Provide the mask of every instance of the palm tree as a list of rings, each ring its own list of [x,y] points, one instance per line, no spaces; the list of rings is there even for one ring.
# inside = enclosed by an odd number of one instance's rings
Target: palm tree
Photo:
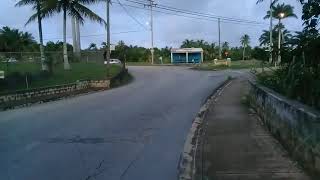
[[[36,18],[38,22],[38,27],[40,44],[40,48],[41,66],[41,70],[46,71],[48,70],[48,68],[45,61],[44,49],[43,42],[42,27],[42,23],[41,6],[41,1],[43,0],[20,0],[19,2],[14,5],[17,7],[18,7],[30,5],[32,6],[32,9],[36,10],[36,14],[30,17],[26,24],[26,25],[35,20]]]
[[[265,46],[269,45],[269,40],[270,32],[267,30],[263,30],[263,33],[261,35],[259,39],[260,43],[260,46]],[[290,44],[292,37],[289,31],[283,28],[281,28],[282,34],[281,32],[282,36],[282,39],[284,43],[288,42]],[[276,26],[273,30],[273,44],[275,45],[277,40],[278,34],[278,30],[277,32],[278,26]]]
[[[182,43],[181,48],[191,48],[193,46],[194,42],[193,40],[185,39]]]
[[[223,42],[222,45],[222,49],[225,50],[229,50],[229,43],[227,42]]]
[[[107,43],[106,42],[102,42],[101,45],[104,50],[107,46]]]
[[[263,30],[263,32],[260,37],[259,39],[260,43],[260,46],[268,46],[269,44],[270,38],[269,40],[270,36],[270,32],[267,30]],[[273,34],[273,43],[275,39],[274,33]]]
[[[269,35],[269,62],[271,63],[273,59],[272,56],[273,52],[272,54],[273,48],[272,50],[273,44],[273,39],[272,41],[273,33],[272,35],[273,29],[273,18],[274,17],[270,16],[270,20]],[[279,1],[280,0],[270,0],[270,4],[269,9],[271,10],[268,10],[272,12],[272,7],[275,6],[273,5]],[[257,0],[256,4],[263,2],[265,0]]]
[[[245,53],[246,47],[248,47],[250,43],[250,39],[249,35],[246,34],[242,36],[240,40],[241,43],[243,47],[243,61],[245,58]]]
[[[4,28],[0,29],[0,40],[1,38],[0,45],[0,51],[9,52],[15,52],[19,51],[30,50],[30,48],[34,47],[34,45],[37,45],[36,40],[35,42],[34,38],[31,33],[19,31],[18,29],[12,29],[8,27],[2,27]]]
[[[277,19],[279,20],[292,17],[297,18],[296,14],[293,12],[294,8],[293,6],[282,3],[283,4],[277,4],[276,6],[272,6],[272,17]],[[267,15],[263,18],[266,19],[270,18],[270,11],[267,11]]]
[[[66,25],[67,15],[74,17],[76,19],[82,24],[84,23],[84,17],[86,17],[93,21],[106,25],[106,22],[100,17],[84,5],[87,5],[100,2],[106,0],[46,0],[44,3],[43,9],[42,9],[44,17],[51,16],[56,13],[58,13],[62,12],[63,14],[63,49],[64,63],[64,67],[65,71],[70,69],[70,65],[68,59],[67,49],[66,34],[66,29],[67,29]]]
[[[281,20],[283,19],[292,17],[297,18],[296,14],[293,12],[294,8],[293,6],[282,3],[283,4],[277,4],[276,6],[272,6],[272,14],[269,10],[264,18],[265,19],[270,18],[271,16],[277,19],[278,19],[279,23],[278,21],[278,63],[282,62],[281,61],[281,25]]]
[[[289,44],[292,45],[293,48],[299,48],[301,49],[307,46],[309,38],[307,33],[304,31],[300,32],[296,31],[295,33],[289,41]]]
[[[96,44],[95,43],[91,43],[88,48],[88,50],[97,50],[98,49]]]

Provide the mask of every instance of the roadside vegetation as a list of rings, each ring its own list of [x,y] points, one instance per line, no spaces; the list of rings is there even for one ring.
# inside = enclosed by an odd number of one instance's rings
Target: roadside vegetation
[[[94,63],[79,62],[71,63],[72,69],[66,72],[63,68],[63,64],[59,64],[54,67],[54,71],[51,73],[44,71],[40,71],[39,68],[40,64],[31,63],[25,62],[27,63],[9,63],[11,64],[1,63],[0,65],[0,69],[5,69],[8,74],[6,80],[0,81],[0,92],[6,92],[18,90],[26,89],[59,85],[71,83],[74,83],[79,80],[94,80],[107,79],[106,75],[107,71],[106,67],[102,64]],[[117,65],[111,65],[109,73],[111,78],[117,75],[121,70],[121,66]]]
[[[235,69],[250,69],[257,68],[268,67],[271,65],[264,62],[265,61],[257,60],[238,60],[236,61],[232,61],[230,66],[226,65],[217,65],[212,62],[208,63],[204,63],[197,66],[193,67],[193,69],[200,70],[214,70],[212,71],[218,70]]]
[[[319,26],[320,4],[319,0],[301,0],[303,7],[303,14],[302,18],[304,21],[305,29],[301,32],[296,32],[292,34],[287,31],[284,24],[279,21],[279,25],[275,27],[274,34],[275,32],[274,44],[276,43],[277,29],[282,31],[284,36],[284,41],[281,45],[281,63],[277,60],[279,50],[274,46],[273,57],[274,57],[273,62],[277,62],[279,66],[277,70],[262,73],[257,75],[258,79],[258,82],[290,98],[295,99],[320,110],[320,56],[319,52],[320,42]],[[290,5],[274,5],[274,11],[291,14],[293,17],[293,9]],[[280,14],[273,14],[275,19]]]
[[[81,0],[77,1],[69,0],[20,0],[14,5],[17,7],[28,6],[32,8],[34,12],[29,18],[26,23],[27,25],[35,21],[38,25],[39,42],[37,42],[31,33],[8,27],[0,27],[0,71],[4,71],[4,79],[0,79],[0,92],[4,92],[13,91],[21,89],[32,88],[57,85],[76,82],[77,80],[88,79],[102,79],[111,78],[117,75],[121,69],[120,65],[107,68],[103,63],[103,53],[86,55],[83,59],[79,59],[73,52],[73,46],[67,43],[66,38],[66,33],[67,29],[66,24],[67,18],[72,18],[77,20],[80,24],[84,24],[85,18],[103,25],[102,28],[106,25],[105,21],[86,6],[100,2],[104,0]],[[62,29],[63,41],[54,42],[50,41],[45,44],[43,43],[42,20],[45,18],[49,18],[54,15],[61,13],[63,16],[62,23],[64,28]]]

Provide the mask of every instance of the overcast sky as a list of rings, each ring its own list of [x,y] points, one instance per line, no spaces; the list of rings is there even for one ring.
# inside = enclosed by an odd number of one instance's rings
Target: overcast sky
[[[221,35],[222,41],[227,41],[232,46],[238,46],[240,37],[246,33],[251,37],[251,45],[257,45],[259,37],[263,29],[268,29],[268,20],[262,20],[268,8],[268,0],[256,6],[256,0],[155,0],[159,5],[163,5],[221,16],[257,21],[263,23],[262,25],[245,25],[226,22],[221,22]],[[202,39],[211,42],[218,42],[218,24],[214,21],[195,19],[157,12],[154,12],[154,32],[155,46],[160,47],[168,46],[171,47],[178,47],[184,39]],[[150,18],[150,11],[146,9],[141,5],[135,4],[139,6],[143,9],[139,9],[126,6],[127,11],[145,26],[140,25],[129,16],[127,14],[122,7],[114,3],[111,7],[111,42],[116,43],[121,40],[128,44],[150,47],[150,31],[148,31]],[[0,0],[0,26],[8,26],[31,32],[37,40],[38,38],[37,22],[35,22],[25,27],[24,24],[32,13],[32,9],[29,7],[17,8],[13,6],[18,0]],[[104,27],[96,23],[90,22],[88,19],[82,27],[81,25],[82,48],[87,48],[91,42],[100,45],[106,38]],[[43,33],[45,41],[55,41],[62,40],[62,13],[43,21]],[[289,3],[295,7],[295,12],[300,19],[289,19],[284,22],[287,28],[292,31],[297,31],[302,29],[301,12],[301,6],[297,1],[289,0],[283,0],[279,2]],[[105,4],[101,3],[95,5],[91,5],[90,8],[105,19]],[[67,32],[68,42],[72,43],[70,19],[68,19]],[[125,0],[119,0],[124,4],[130,4]],[[130,31],[130,33],[120,33]]]

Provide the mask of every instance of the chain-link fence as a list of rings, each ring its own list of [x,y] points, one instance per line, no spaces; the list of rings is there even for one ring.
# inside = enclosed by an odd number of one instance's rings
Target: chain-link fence
[[[38,63],[41,61],[41,57],[39,52],[0,52],[0,61],[3,63],[7,62],[12,63],[17,63],[22,62],[27,63],[25,62],[34,63]],[[96,62],[103,63],[104,57],[103,58],[104,51],[83,51],[78,55],[72,52],[68,52],[68,58],[70,62],[80,62],[78,61],[87,62]],[[48,62],[49,61],[51,60],[56,62],[57,63],[62,63],[63,61],[63,52],[52,51],[50,52],[45,52],[45,58]]]
[[[41,56],[39,52],[0,52],[0,71],[3,75],[0,79],[0,92],[3,90],[15,90],[29,87],[29,88],[46,86],[74,82],[81,79],[104,79],[108,73],[104,64],[104,51],[82,51],[80,55],[72,52],[68,52],[68,59],[71,67],[71,71],[65,71],[63,64],[63,53],[59,51],[60,52],[45,52],[45,64],[48,69],[46,72],[42,71]],[[110,68],[110,75],[114,75],[117,71],[117,68]]]

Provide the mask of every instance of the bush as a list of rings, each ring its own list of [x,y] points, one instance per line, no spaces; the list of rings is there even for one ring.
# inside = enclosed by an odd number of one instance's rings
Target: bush
[[[37,73],[25,72],[26,73],[14,72],[8,74],[5,79],[0,81],[0,85],[1,89],[5,89],[12,90],[20,89],[22,87],[26,87],[26,81],[28,82],[29,86],[34,82],[38,81],[45,80],[51,77],[53,75],[49,72],[45,71],[41,71]]]
[[[9,74],[8,74],[5,80],[7,82],[3,83],[6,84],[9,90],[10,89],[15,89],[17,88],[19,84],[21,84],[25,82],[25,78],[24,75],[18,72],[13,72]]]
[[[252,58],[259,60],[268,61],[269,55],[267,51],[265,50],[267,49],[256,47],[252,50]]]
[[[295,99],[313,107],[320,109],[320,67],[318,66],[317,68],[307,67],[302,63],[294,63],[296,64],[287,65],[273,72],[267,72],[261,73],[257,75],[257,79],[259,83],[272,89],[290,98]]]

